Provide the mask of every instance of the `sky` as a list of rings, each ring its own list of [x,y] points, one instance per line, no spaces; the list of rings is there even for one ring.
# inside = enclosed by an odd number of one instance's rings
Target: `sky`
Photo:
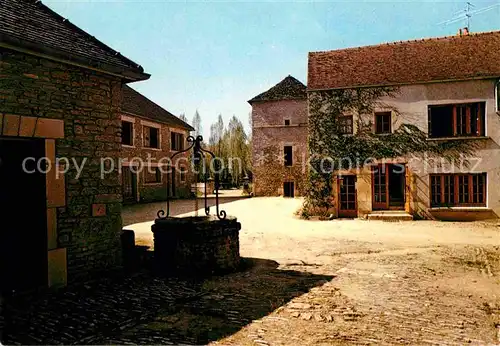
[[[208,138],[210,125],[222,114],[226,126],[231,116],[236,115],[248,130],[248,117],[252,107],[246,101],[268,89],[290,74],[307,84],[307,56],[309,51],[319,51],[429,37],[455,35],[460,27],[466,26],[466,21],[461,21],[447,25],[441,23],[458,15],[466,8],[466,1],[435,2],[431,1],[362,1],[209,1],[89,0],[85,1],[63,0],[42,0],[45,4],[70,21],[143,67],[151,76],[150,80],[128,84],[175,115],[185,113],[190,123],[196,110],[201,114],[202,132]],[[492,9],[471,17],[471,32],[500,30],[500,5]],[[496,4],[500,4],[500,0],[472,2],[475,10]]]

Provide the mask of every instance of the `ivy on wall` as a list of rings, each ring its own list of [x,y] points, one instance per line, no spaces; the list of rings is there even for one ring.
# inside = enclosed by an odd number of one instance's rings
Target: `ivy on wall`
[[[392,133],[381,135],[374,134],[372,121],[374,110],[379,109],[387,109],[392,111],[397,117],[401,115],[399,110],[389,104],[385,104],[382,100],[396,97],[400,90],[395,87],[375,87],[373,88],[359,88],[310,92],[308,97],[309,107],[309,130],[308,143],[310,164],[304,205],[301,212],[302,217],[307,218],[311,215],[327,216],[334,205],[334,197],[332,193],[332,179],[338,169],[361,168],[374,160],[424,155],[444,158],[449,162],[471,154],[476,148],[475,144],[458,140],[438,141],[428,141],[427,134],[413,124],[403,123]],[[354,126],[357,130],[355,135],[345,135],[341,134],[338,117],[344,114],[354,114]]]
[[[294,161],[293,166],[288,167],[284,166],[284,156],[280,154],[282,150],[278,144],[265,147],[260,153],[256,154],[254,160],[253,175],[260,177],[256,179],[255,188],[255,193],[259,196],[278,196],[278,188],[283,187],[283,181],[293,181],[298,195],[303,195],[306,181],[305,168],[305,164],[295,148]]]

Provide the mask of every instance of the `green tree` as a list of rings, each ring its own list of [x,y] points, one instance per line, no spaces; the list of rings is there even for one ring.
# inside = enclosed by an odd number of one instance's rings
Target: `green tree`
[[[193,117],[192,124],[192,125],[194,129],[194,135],[195,137],[201,135],[202,133],[201,117],[198,111],[197,109]]]
[[[181,113],[179,116],[179,119],[187,123],[188,123],[187,116],[186,118],[185,113]]]

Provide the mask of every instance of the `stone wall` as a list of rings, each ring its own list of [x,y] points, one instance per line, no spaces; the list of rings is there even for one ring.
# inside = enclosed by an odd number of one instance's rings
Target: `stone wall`
[[[115,267],[120,264],[121,199],[121,184],[117,167],[101,180],[100,173],[101,157],[111,157],[116,163],[120,155],[120,119],[121,83],[120,79],[95,72],[12,51],[0,49],[0,112],[3,117],[14,119],[14,116],[38,118],[41,124],[45,118],[62,125],[61,136],[55,140],[54,151],[58,158],[66,157],[70,160],[69,169],[62,181],[63,185],[60,190],[62,203],[52,205],[48,204],[48,222],[49,246],[66,250],[54,258],[49,255],[49,264],[51,259],[67,266],[68,281],[73,282],[90,274]],[[80,165],[84,163],[82,174],[78,177],[74,162]],[[12,244],[21,248],[23,244]]]
[[[252,105],[252,136],[253,182],[254,196],[278,196],[283,194],[283,182],[294,182],[295,188],[295,196],[303,195],[305,186],[307,170],[307,100],[284,100],[278,101],[257,102]],[[293,165],[285,168],[283,160],[284,153],[282,148],[286,145],[291,145],[293,149]],[[290,125],[285,125],[285,119],[290,121]]]
[[[157,122],[130,114],[122,114],[121,118],[125,121],[133,122],[133,127],[134,135],[133,146],[122,145],[121,156],[125,163],[132,162],[134,158],[139,158],[146,164],[148,157],[151,157],[151,166],[155,167],[162,162],[167,162],[166,159],[172,156],[175,152],[171,150],[171,132],[175,132],[183,134],[186,141],[190,133],[184,129],[172,127],[166,124]],[[161,201],[166,199],[167,193],[167,173],[163,174],[161,183],[146,183],[144,177],[144,171],[138,173],[137,178],[137,201],[144,202]],[[190,196],[192,176],[188,171],[183,182],[182,180],[178,170],[175,175],[175,184],[176,190],[174,194],[175,198],[185,198]],[[143,126],[155,127],[160,129],[160,149],[148,148],[143,145]],[[178,168],[183,167],[189,168],[188,153],[176,155],[174,165],[177,161]],[[171,184],[172,174],[168,177],[170,185]],[[183,148],[187,148],[188,143],[185,141]]]
[[[154,235],[154,254],[156,269],[160,272],[165,274],[188,275],[202,276],[233,271],[238,269],[240,263],[239,244],[239,232],[242,225],[234,218],[229,217],[223,220],[219,220],[214,216],[203,217],[169,218],[161,220],[156,220],[152,228]]]

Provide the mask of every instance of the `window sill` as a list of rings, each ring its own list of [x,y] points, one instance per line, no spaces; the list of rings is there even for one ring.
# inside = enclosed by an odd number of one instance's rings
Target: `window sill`
[[[144,185],[147,186],[161,186],[164,184],[161,182],[144,182]]]
[[[156,151],[162,151],[162,149],[160,148],[147,147],[143,147],[143,149],[151,150]]]
[[[443,141],[462,140],[483,140],[491,138],[488,136],[462,136],[460,137],[449,137],[431,138],[427,138],[427,141]]]
[[[125,148],[131,148],[132,149],[136,147],[134,145],[130,145],[122,144],[122,147]]]
[[[472,207],[474,206],[471,206],[467,207],[433,207],[428,210],[432,212],[437,211],[455,211],[460,212],[467,211],[476,212],[480,211],[489,212],[493,210],[489,208],[482,206]]]

